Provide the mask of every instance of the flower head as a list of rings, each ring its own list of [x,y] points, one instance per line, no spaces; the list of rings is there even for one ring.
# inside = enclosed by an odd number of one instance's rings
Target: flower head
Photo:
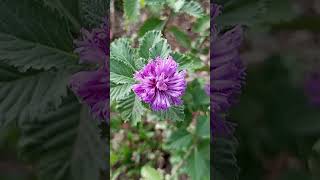
[[[211,77],[210,82],[210,89],[209,93],[211,97],[211,114],[212,120],[211,125],[211,129],[214,134],[218,136],[227,136],[231,134],[233,130],[233,126],[229,123],[221,118],[221,114],[225,113],[236,101],[236,96],[240,94],[242,85],[244,81],[245,75],[245,69],[240,58],[239,52],[239,48],[241,44],[242,40],[242,28],[239,26],[237,26],[228,31],[222,33],[217,30],[215,22],[215,18],[220,12],[220,6],[215,4],[211,4],[211,42],[210,59],[211,57],[210,74]]]
[[[88,104],[94,116],[101,119],[106,119],[107,117],[108,101],[107,91],[108,93],[108,85],[107,80],[108,76],[106,71],[100,70],[96,71],[85,71],[77,73],[73,75],[70,82],[70,86],[71,88],[75,93],[84,103]]]
[[[134,78],[140,83],[133,85],[133,90],[140,99],[146,103],[150,104],[152,109],[156,111],[162,110],[166,110],[173,105],[180,105],[182,102],[181,97],[184,93],[186,88],[185,71],[177,72],[178,65],[170,55],[168,58],[161,59],[163,58],[158,57],[154,60],[152,60],[142,69],[134,74]]]
[[[210,72],[211,76],[211,85],[210,94],[214,100],[211,107],[214,112],[224,112],[229,109],[231,105],[235,102],[236,98],[235,97],[240,94],[242,85],[243,85],[245,74],[245,69],[240,59],[238,50],[241,43],[242,32],[241,28],[238,26],[233,29],[214,39],[211,45],[211,57],[212,59]]]
[[[75,40],[74,42],[76,46],[75,52],[79,54],[80,56],[80,63],[90,63],[103,65],[105,62],[109,54],[109,39],[110,31],[107,25],[107,19],[105,19],[105,22],[98,28],[93,29],[89,31],[85,29],[81,29],[82,38],[78,40]]]
[[[211,7],[212,17],[211,22],[213,25],[211,29],[211,32],[213,36],[211,39],[211,49],[210,53],[211,63],[210,72],[211,78],[210,87],[210,94],[213,99],[213,102],[211,108],[213,112],[225,112],[233,104],[235,100],[235,96],[239,94],[243,83],[245,74],[245,70],[239,55],[239,48],[241,44],[242,40],[242,28],[238,26],[224,33],[218,33],[215,27],[214,18],[218,15],[220,11],[220,7],[216,4],[212,4]]]
[[[95,70],[78,72],[72,76],[69,83],[70,87],[73,91],[79,98],[82,102],[88,105],[92,113],[95,117],[100,119],[107,120],[108,116],[109,102],[109,95],[108,91],[109,87],[109,75],[108,71],[107,60],[109,56],[109,29],[107,25],[107,18],[101,26],[90,31],[83,29],[81,30],[82,36],[79,40],[75,40],[74,42],[76,46],[75,52],[79,54],[80,58],[80,63],[98,64],[100,66]]]

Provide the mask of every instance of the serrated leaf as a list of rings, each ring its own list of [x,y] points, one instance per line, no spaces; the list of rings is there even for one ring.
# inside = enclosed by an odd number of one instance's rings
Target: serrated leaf
[[[71,53],[73,49],[72,37],[69,31],[68,25],[64,19],[62,19],[53,12],[48,9],[44,8],[41,2],[30,0],[2,0],[0,4],[0,62],[4,62],[17,67],[25,72],[28,68],[41,69],[60,68],[77,63],[77,57]],[[12,12],[16,12],[13,16]]]
[[[112,42],[110,48],[110,62],[111,60],[110,67],[113,63],[117,63],[114,61],[118,61],[125,64],[127,66],[132,69],[132,71],[136,70],[134,59],[134,50],[131,46],[131,42],[127,39],[125,38],[121,38]],[[113,71],[113,69],[110,69],[110,71]]]
[[[67,67],[71,65],[75,65],[78,59],[76,55],[54,48],[34,42],[28,41],[23,40],[13,36],[6,34],[0,33],[0,61],[9,65],[16,67],[21,71],[24,72],[31,68],[36,69],[41,69],[48,70],[52,68],[57,68],[59,69]]]
[[[82,27],[80,27],[79,18],[79,9],[73,7],[79,7],[78,0],[70,0],[66,1],[62,0],[39,0],[37,1],[41,1],[45,4],[44,5],[57,12],[61,17],[66,19],[67,20],[72,24],[74,29],[77,31]]]
[[[145,0],[145,4],[148,6],[148,10],[153,14],[151,15],[155,15],[157,17],[161,15],[161,13],[163,10],[165,3],[166,3],[165,0]]]
[[[118,102],[117,107],[118,110],[121,114],[122,119],[126,121],[131,121],[134,125],[140,121],[141,121],[141,118],[145,110],[140,100],[136,97],[134,93],[131,93],[131,94],[126,97],[128,98],[123,99]]]
[[[184,111],[184,107],[183,105],[181,106],[173,106],[168,109],[169,110],[163,111],[159,111],[155,112],[160,118],[162,120],[166,120],[179,121],[183,121],[185,117]]]
[[[144,22],[144,23],[140,28],[138,34],[139,37],[142,37],[147,32],[153,30],[160,30],[160,32],[163,28],[165,23],[165,21],[161,20],[158,18],[152,17],[154,18],[150,18]]]
[[[110,7],[110,1],[108,0],[79,0],[80,8],[80,16],[87,26],[92,27],[97,27],[102,23],[103,23],[104,18],[108,15]]]
[[[149,166],[146,166],[142,167],[141,171],[141,175],[144,180],[163,180],[163,178],[161,174],[155,169]]]
[[[237,145],[237,141],[233,138],[215,138],[212,145],[213,148],[211,158],[211,166],[214,167],[210,169],[214,172],[211,172],[211,176],[215,179],[222,180],[233,180],[238,179],[239,172],[239,168],[237,165],[237,161],[235,156]]]
[[[121,61],[119,61],[113,58],[110,58],[110,72],[111,72],[118,75],[124,76],[128,78],[132,78],[134,73],[134,70],[129,66],[123,62]]]
[[[175,26],[173,26],[169,28],[169,30],[173,35],[178,43],[182,45],[182,46],[186,48],[190,48],[191,46],[191,40],[188,35],[177,27]]]
[[[206,139],[210,138],[210,121],[208,116],[199,116],[197,119],[196,132],[197,136],[201,138],[206,138]]]
[[[190,15],[199,18],[197,17],[201,17],[204,13],[204,10],[203,9],[199,3],[195,1],[188,1],[190,2],[185,2],[181,9],[180,10],[180,11]]]
[[[168,147],[169,149],[180,150],[185,150],[191,145],[193,137],[192,136],[187,130],[183,129],[178,129],[177,131],[173,132],[169,139],[167,143],[168,143]]]
[[[188,174],[191,178],[193,180],[209,180],[210,178],[207,173],[209,172],[208,169],[210,167],[209,164],[206,163],[206,160],[205,155],[200,153],[198,147],[195,147],[192,152],[187,161],[187,166],[186,164]]]
[[[163,39],[161,40],[157,43],[149,50],[150,52],[149,58],[152,59],[156,58],[157,57],[166,58],[170,55],[171,51],[171,48],[166,39]]]
[[[139,39],[139,43],[140,43],[138,52],[140,56],[141,57],[147,60],[149,59],[149,53],[150,49],[156,45],[156,44],[162,40],[162,36],[160,31],[148,31],[143,37]]]
[[[36,120],[23,123],[21,126],[22,135],[19,141],[20,153],[22,157],[35,163],[39,179],[44,180],[48,179],[55,180],[65,180],[63,179],[76,180],[99,179],[100,169],[104,166],[103,157],[105,150],[98,133],[98,129],[95,122],[86,118],[90,116],[88,110],[83,111],[75,98],[70,98],[65,101],[61,107],[55,111],[39,116]]]
[[[135,64],[137,69],[140,70],[141,69],[146,65],[147,61],[147,60],[143,58],[139,58],[135,60]]]
[[[127,21],[128,20],[130,22],[137,22],[139,17],[140,11],[139,13],[140,9],[140,4],[139,0],[125,0],[123,1],[124,9],[124,15]]]
[[[172,55],[173,59],[179,64],[179,70],[186,70],[190,72],[192,72],[200,67],[199,65],[196,65],[200,63],[201,63],[201,59],[197,58],[193,58],[193,57],[187,54],[183,54],[176,52],[175,51]]]
[[[168,5],[175,11],[173,12],[177,12],[175,13],[179,12],[186,2],[185,0],[167,0]]]
[[[110,72],[110,81],[117,84],[132,84],[136,81],[134,79],[123,75],[114,73],[115,72]]]
[[[110,94],[111,101],[116,100],[116,101],[124,99],[130,94],[132,88],[132,84],[119,84],[111,83]]]
[[[0,82],[0,123],[4,124],[14,120],[21,122],[30,120],[40,113],[41,113],[50,109],[54,109],[58,107],[62,101],[61,98],[67,96],[67,86],[71,72],[65,71],[52,72],[48,72],[32,73],[25,74],[16,79],[13,79],[9,81],[4,81]]]

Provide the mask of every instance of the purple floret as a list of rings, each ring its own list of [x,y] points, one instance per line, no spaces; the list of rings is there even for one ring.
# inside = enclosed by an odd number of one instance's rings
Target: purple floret
[[[220,11],[220,6],[215,4],[211,4],[211,43],[210,56],[211,60],[210,71],[210,88],[209,93],[211,97],[211,132],[214,137],[219,136],[228,136],[233,132],[234,128],[233,124],[225,120],[221,115],[226,113],[232,105],[236,102],[237,98],[236,98],[241,92],[241,88],[244,82],[245,76],[245,69],[240,58],[239,49],[242,42],[242,29],[240,26],[236,26],[230,30],[223,33],[217,31],[215,21],[215,17],[219,15]]]
[[[109,76],[107,62],[109,58],[109,29],[107,25],[107,19],[101,26],[90,31],[83,29],[81,30],[82,36],[80,40],[75,40],[74,42],[76,46],[75,52],[79,54],[80,58],[80,63],[92,64],[96,64],[99,66],[97,70],[79,72],[73,75],[70,80],[69,85],[72,90],[83,103],[88,105],[94,117],[104,120],[108,121],[109,105]]]
[[[182,103],[181,97],[184,93],[186,88],[185,71],[177,72],[178,65],[170,55],[168,58],[163,59],[158,57],[154,60],[152,60],[142,69],[134,74],[134,78],[140,83],[133,85],[132,89],[139,98],[146,103],[150,104],[151,108],[155,111],[166,110],[175,105],[181,105]]]

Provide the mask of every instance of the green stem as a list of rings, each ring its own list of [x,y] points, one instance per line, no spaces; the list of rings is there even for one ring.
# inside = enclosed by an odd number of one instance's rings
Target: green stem
[[[177,165],[172,168],[171,175],[173,177],[179,175],[177,174],[179,169],[183,166],[188,157],[190,156],[193,150],[196,146],[196,144],[193,144],[188,150],[182,160],[183,161],[180,161]]]

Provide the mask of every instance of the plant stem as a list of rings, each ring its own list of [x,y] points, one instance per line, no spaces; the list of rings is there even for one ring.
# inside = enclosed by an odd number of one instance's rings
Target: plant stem
[[[164,25],[163,28],[163,33],[165,37],[166,37],[165,33],[167,29],[167,27],[173,16],[173,13],[171,9],[169,9],[169,14],[167,20],[166,20]]]
[[[191,154],[193,150],[196,146],[196,144],[193,144],[188,150],[182,160],[182,161],[179,162],[176,166],[172,168],[171,172],[171,176],[175,176],[178,175],[178,173],[177,175],[178,171],[184,164],[187,159]]]

